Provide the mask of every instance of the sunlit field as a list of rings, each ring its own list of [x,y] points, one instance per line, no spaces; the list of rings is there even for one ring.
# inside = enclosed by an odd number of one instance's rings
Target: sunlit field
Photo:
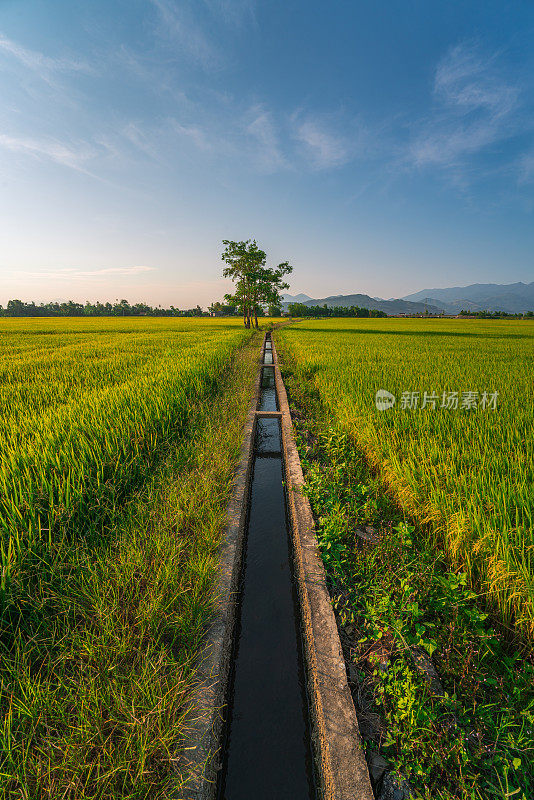
[[[405,319],[302,321],[279,332],[283,347],[293,356],[302,376],[316,390],[335,421],[354,438],[383,477],[407,513],[424,526],[430,540],[445,546],[452,565],[466,569],[475,587],[486,596],[505,622],[530,635],[534,634],[534,491],[533,425],[534,421],[534,322]],[[388,410],[376,410],[375,393],[382,388],[396,396],[396,405]],[[418,393],[417,408],[401,407],[410,403],[402,393]],[[458,409],[452,400],[443,401],[443,393],[458,392]],[[475,407],[462,393],[477,392]],[[426,391],[426,408],[422,408]]]
[[[237,319],[125,319],[1,320],[0,527],[1,532],[0,699],[2,710],[0,795],[24,797],[175,797],[186,769],[179,758],[194,672],[194,660],[212,603],[211,590],[234,466],[237,460],[260,340]]]
[[[243,341],[245,335],[238,323],[110,320],[85,322],[86,321],[3,321],[0,328],[2,367],[0,402],[2,408],[0,470],[1,483],[0,522],[2,529],[2,590],[7,593],[23,556],[35,546],[52,546],[67,526],[86,529],[89,534],[99,519],[99,511],[111,495],[116,498],[136,480],[139,466],[149,453],[155,453],[162,441],[176,434],[185,423],[190,404],[205,397],[234,349]]]

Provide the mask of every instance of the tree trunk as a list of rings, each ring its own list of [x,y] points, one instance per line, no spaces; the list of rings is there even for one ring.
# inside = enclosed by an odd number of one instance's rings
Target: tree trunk
[[[257,330],[259,326],[258,325],[257,310],[255,306],[254,310],[254,314],[255,326]]]

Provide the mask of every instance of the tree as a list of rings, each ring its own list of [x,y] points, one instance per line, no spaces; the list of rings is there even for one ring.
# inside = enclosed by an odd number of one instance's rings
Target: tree
[[[237,314],[237,309],[231,305],[227,305],[217,301],[208,306],[208,313],[212,316],[219,317],[228,316],[232,316]]]
[[[284,276],[294,271],[291,265],[286,261],[273,268],[268,268],[264,266],[258,270],[255,276],[256,280],[256,284],[255,299],[253,307],[255,323],[256,328],[258,327],[257,314],[259,304],[265,304],[272,307],[279,307],[282,301],[281,292],[283,290],[289,288],[289,284],[283,281]]]
[[[234,295],[224,295],[227,302],[238,306],[243,314],[243,321],[246,328],[250,328],[255,296],[254,290],[258,272],[266,263],[266,253],[259,249],[255,241],[251,242],[250,240],[237,242],[226,240],[222,240],[225,247],[221,258],[228,266],[223,269],[223,276],[228,277],[233,281],[236,287]]]
[[[16,316],[21,316],[25,315],[24,303],[18,299],[9,300],[7,304],[7,315],[15,317]]]
[[[251,328],[253,317],[256,329],[258,326],[257,313],[263,305],[279,305],[281,301],[280,291],[290,286],[282,280],[284,276],[292,272],[292,268],[288,262],[284,262],[273,268],[266,267],[266,253],[259,248],[255,240],[238,241],[222,240],[225,247],[221,259],[229,265],[223,269],[223,275],[232,279],[236,287],[234,294],[226,294],[225,298],[229,304],[237,306],[243,314],[243,321],[246,328]]]

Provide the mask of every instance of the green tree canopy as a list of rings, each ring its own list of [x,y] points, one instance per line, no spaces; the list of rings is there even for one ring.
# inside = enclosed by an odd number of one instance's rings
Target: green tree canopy
[[[250,328],[253,320],[256,328],[258,327],[257,313],[263,305],[278,306],[281,301],[280,292],[289,286],[283,279],[285,275],[291,273],[293,269],[287,261],[273,268],[266,267],[267,256],[265,252],[259,248],[255,240],[235,241],[223,240],[224,250],[221,258],[228,266],[224,268],[223,273],[224,277],[229,277],[235,284],[235,294],[225,294],[227,302],[238,307],[242,313],[245,327]]]

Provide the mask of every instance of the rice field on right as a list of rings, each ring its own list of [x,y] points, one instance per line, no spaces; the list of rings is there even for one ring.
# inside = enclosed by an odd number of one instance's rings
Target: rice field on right
[[[302,321],[280,330],[281,350],[292,357],[302,376],[319,396],[334,421],[355,440],[371,464],[377,469],[401,507],[424,529],[431,542],[445,549],[452,567],[465,570],[471,583],[504,623],[528,637],[534,636],[534,464],[533,441],[534,405],[534,323],[527,321],[480,321],[421,319],[340,319]],[[381,389],[396,397],[391,408],[377,409],[376,394]]]

